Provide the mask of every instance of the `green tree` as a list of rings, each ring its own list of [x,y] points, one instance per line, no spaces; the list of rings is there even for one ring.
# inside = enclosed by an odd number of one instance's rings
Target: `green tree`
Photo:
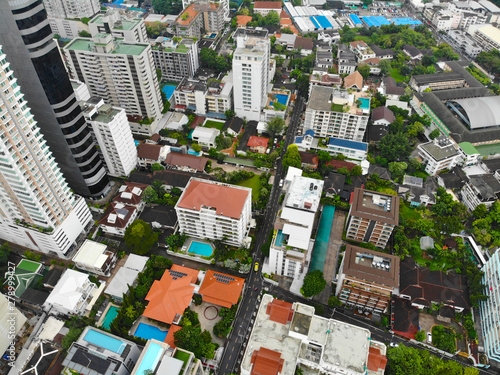
[[[434,129],[433,131],[429,133],[429,138],[432,140],[440,136],[441,134],[440,130],[438,129]]]
[[[275,11],[270,11],[264,18],[263,25],[270,25],[268,26],[275,25],[280,25],[280,18],[279,14]]]
[[[378,66],[380,70],[382,75],[385,76],[390,72],[391,68],[391,64],[389,60],[384,59],[379,62]]]
[[[167,15],[171,14],[175,15],[179,14],[182,10],[182,1],[178,0],[152,0],[152,4],[155,11],[155,13]]]
[[[297,145],[292,144],[288,146],[287,150],[283,156],[282,162],[283,168],[287,169],[290,166],[298,168],[300,168],[302,164],[301,159]]]
[[[5,243],[1,245],[0,250],[0,269],[1,269],[7,266],[8,262],[8,258],[10,254],[10,248],[8,244],[9,243]]]
[[[271,121],[267,122],[266,127],[266,131],[269,135],[271,138],[275,138],[277,135],[281,135],[283,131],[285,124],[285,122],[283,118],[279,117],[274,117]]]
[[[380,152],[381,156],[385,158],[389,161],[396,161],[408,158],[412,150],[408,137],[402,132],[398,132],[396,133],[389,133],[381,139],[378,145]]]
[[[142,199],[147,203],[153,203],[157,201],[158,199],[158,195],[157,193],[152,186],[149,186],[144,190]]]
[[[359,73],[363,76],[363,79],[367,79],[369,77],[371,68],[370,67],[368,64],[360,64],[357,69]]]
[[[415,335],[415,339],[420,342],[423,342],[425,340],[426,336],[426,332],[423,330],[419,330]]]
[[[82,30],[78,32],[78,34],[80,37],[89,38],[92,36],[90,33],[85,30]]]
[[[407,126],[406,129],[406,133],[408,137],[413,138],[417,137],[418,135],[423,133],[424,131],[424,127],[422,123],[418,121],[416,121],[412,124]]]
[[[332,160],[332,156],[329,152],[322,150],[318,150],[316,153],[318,157],[320,162],[325,163],[326,163]]]
[[[228,110],[224,112],[224,114],[227,120],[228,120],[232,119],[235,115],[235,112],[232,110]]]
[[[71,344],[77,340],[83,331],[83,328],[71,328],[67,334],[63,337],[62,342],[62,347],[66,350],[70,349]]]
[[[325,280],[322,272],[318,270],[310,272],[305,276],[302,288],[299,290],[304,297],[308,298],[318,294],[326,287],[326,280]]]
[[[339,298],[333,295],[329,297],[328,302],[328,306],[332,308],[337,307],[343,306],[342,305],[342,303]]]
[[[408,166],[406,162],[392,162],[388,164],[388,168],[390,172],[399,177],[400,176],[402,176],[406,170]]]
[[[153,246],[158,240],[158,233],[153,232],[149,224],[143,221],[144,220],[137,219],[126,229],[124,237],[125,242],[126,246],[130,248],[135,253],[141,255],[148,253]]]
[[[488,212],[488,210],[485,204],[479,204],[472,212],[472,213],[474,217],[479,219],[481,218],[485,218]]]
[[[202,146],[196,143],[192,143],[194,144],[191,144],[191,146],[195,152],[200,152],[202,150]]]
[[[362,167],[359,165],[355,165],[351,170],[351,175],[354,176],[361,176],[363,171],[362,172]]]
[[[159,163],[155,163],[151,165],[151,170],[154,171],[158,171],[166,169]]]
[[[202,357],[209,359],[213,359],[216,346],[211,341],[211,337],[210,332],[201,330],[200,326],[189,325],[174,333],[174,339],[175,345],[186,350],[193,352],[196,358],[200,359]]]

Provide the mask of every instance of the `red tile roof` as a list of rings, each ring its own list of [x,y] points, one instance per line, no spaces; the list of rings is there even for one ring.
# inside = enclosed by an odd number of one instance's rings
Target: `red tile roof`
[[[356,85],[357,89],[362,89],[363,85],[363,78],[361,74],[357,70],[344,78],[344,87],[346,88],[350,88]]]
[[[174,337],[174,333],[180,330],[183,327],[181,327],[177,325],[171,325],[168,330],[167,336],[166,337],[164,341],[166,343],[172,348],[176,348]]]
[[[385,369],[387,362],[387,357],[381,354],[380,349],[374,347],[370,347],[369,349],[369,353],[367,365],[368,370],[375,372],[379,372],[379,369],[385,370]]]
[[[182,25],[189,25],[193,20],[199,13],[199,11],[195,9],[195,5],[194,4],[190,4],[181,14],[176,20],[176,22]]]
[[[269,142],[269,138],[256,136],[250,136],[249,141],[248,139],[247,146],[250,147],[267,147],[267,146]]]
[[[162,280],[155,280],[146,297],[149,302],[143,314],[144,316],[169,324],[173,323],[178,315],[182,315],[184,311],[189,305],[191,301],[195,287],[192,283],[194,275],[193,273],[198,271],[180,266],[175,267],[170,270],[166,270],[161,279]]]
[[[251,364],[253,364],[252,368],[251,375],[277,375],[282,373],[284,361],[281,357],[281,353],[262,347],[258,350],[255,350],[252,354]]]
[[[129,222],[132,215],[137,209],[135,206],[124,205],[123,203],[117,202],[111,202],[107,208],[98,224],[110,227],[119,228],[126,228],[130,224]]]
[[[310,166],[316,170],[319,164],[319,158],[317,155],[305,152],[300,151],[299,153],[301,158],[301,162]]]
[[[246,200],[250,193],[249,191],[230,186],[223,184],[191,179],[177,204],[178,207],[200,211],[201,206],[211,207],[216,209],[216,214],[236,219],[240,218]]]
[[[143,159],[154,160],[158,161],[160,156],[161,150],[163,147],[162,145],[150,144],[145,143],[141,143],[138,148],[138,158]]]
[[[142,199],[142,195],[144,191],[148,186],[148,185],[137,183],[129,182],[125,182],[124,186],[121,187],[119,193],[113,200],[115,202],[120,202],[125,204],[134,205],[138,205]]]
[[[275,299],[270,303],[268,304],[266,312],[270,316],[269,320],[280,323],[284,325],[292,319],[293,315],[292,304],[281,300]]]
[[[251,16],[239,15],[237,17],[237,24],[241,26],[246,26],[248,22],[252,21],[252,17]]]
[[[343,161],[334,159],[326,163],[327,166],[332,166],[336,169],[338,169],[344,167],[351,171],[354,166],[356,166],[356,164],[354,163]]]
[[[161,136],[157,133],[153,134],[150,138],[150,140],[157,143],[161,138]]]
[[[233,306],[232,305],[237,303],[244,286],[244,279],[237,277],[208,270],[202,283],[199,290],[199,294],[203,296],[203,301],[229,308]]]
[[[261,9],[282,10],[282,3],[279,1],[255,1],[254,4],[254,9]]]

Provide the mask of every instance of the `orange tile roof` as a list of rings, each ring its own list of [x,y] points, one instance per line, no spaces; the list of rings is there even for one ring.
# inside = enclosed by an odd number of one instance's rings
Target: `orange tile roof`
[[[255,1],[254,4],[254,9],[263,9],[282,10],[282,3],[279,1]]]
[[[271,303],[268,304],[266,312],[270,316],[270,320],[283,324],[287,324],[287,322],[291,321],[293,314],[292,304],[278,299],[274,299]]]
[[[181,327],[177,325],[171,325],[169,329],[166,337],[164,341],[166,343],[172,348],[176,348],[174,337],[174,333],[180,330],[183,327]]]
[[[191,278],[190,280],[191,284],[196,284],[198,280],[198,277],[199,271],[197,270],[182,266],[174,264],[170,269],[171,271],[175,271],[187,274],[187,276]]]
[[[369,353],[367,365],[368,370],[375,372],[378,372],[380,368],[381,369],[384,370],[386,366],[387,362],[387,357],[381,354],[380,350],[379,349],[374,347],[370,347],[369,349]]]
[[[291,19],[283,18],[280,21],[281,26],[283,26],[292,25],[292,21]]]
[[[178,207],[200,211],[201,206],[206,206],[215,208],[218,215],[239,219],[246,200],[250,193],[249,191],[228,186],[216,183],[210,183],[205,181],[195,180],[191,179],[177,204]]]
[[[199,290],[199,294],[202,295],[203,301],[215,304],[224,307],[231,308],[233,304],[237,303],[244,286],[244,279],[221,273],[208,270],[202,283]]]
[[[256,136],[250,136],[250,137],[247,143],[247,146],[252,147],[267,147],[267,146],[269,142],[269,138],[262,137]]]
[[[240,26],[246,26],[248,22],[252,21],[252,17],[251,16],[239,15],[237,17],[237,24]]]
[[[280,18],[283,19],[290,19],[290,17],[287,12],[283,9],[280,14]]]
[[[182,315],[184,311],[189,305],[193,296],[195,286],[191,285],[193,280],[193,275],[192,271],[198,272],[194,270],[191,270],[178,266],[178,272],[174,269],[170,270],[166,270],[161,279],[162,280],[155,280],[146,297],[149,302],[143,314],[145,316],[171,325],[176,318],[176,315]]]
[[[182,25],[189,25],[196,16],[198,15],[199,11],[194,9],[194,4],[190,4],[179,16],[176,20],[176,22]],[[185,17],[183,16],[188,15],[190,16],[185,20],[181,17]]]
[[[284,361],[281,357],[281,353],[262,347],[258,350],[255,350],[252,354],[251,362],[253,365],[250,375],[276,375],[281,374],[283,367]]]
[[[357,70],[345,78],[344,79],[344,84],[345,88],[350,88],[354,86],[355,86],[359,89],[362,89],[363,85],[363,78],[361,74]]]

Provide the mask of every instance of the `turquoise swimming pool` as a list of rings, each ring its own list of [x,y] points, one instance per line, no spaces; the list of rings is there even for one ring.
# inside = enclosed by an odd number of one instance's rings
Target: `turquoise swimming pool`
[[[134,331],[134,336],[142,338],[147,340],[148,339],[155,339],[161,342],[163,342],[168,334],[168,330],[164,331],[160,329],[157,327],[144,323],[139,323],[139,324],[135,332]]]
[[[162,89],[162,90],[165,94],[167,99],[170,100],[176,87],[175,85],[165,84]]]
[[[323,272],[325,260],[327,252],[333,218],[334,218],[335,207],[326,205],[323,210],[320,221],[317,235],[313,250],[309,271],[319,270]]]
[[[370,99],[368,98],[360,98],[359,100],[361,101],[361,105],[359,106],[361,109],[368,110],[370,109]]]
[[[134,140],[135,147],[136,145],[137,147],[140,143],[140,141]]]
[[[110,307],[105,316],[103,320],[103,322],[101,326],[107,329],[109,329],[112,322],[116,317],[117,316],[120,309],[121,308],[119,308],[115,306],[110,306]]]
[[[150,372],[153,373],[157,365],[163,354],[164,350],[161,346],[155,343],[151,342],[140,364],[136,374],[145,374]]]
[[[126,343],[120,340],[110,336],[98,330],[90,329],[85,336],[84,340],[96,346],[101,347],[119,354],[123,352],[126,346]]]
[[[212,255],[213,251],[213,248],[208,244],[196,241],[192,241],[190,246],[188,250],[188,253],[193,253],[199,255],[208,257]]]
[[[277,234],[276,235],[275,245],[281,247],[283,244],[284,239],[285,235],[283,234],[282,230],[278,230]]]

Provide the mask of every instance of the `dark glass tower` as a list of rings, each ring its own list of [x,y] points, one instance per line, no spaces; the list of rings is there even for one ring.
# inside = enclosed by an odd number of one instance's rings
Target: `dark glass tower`
[[[17,72],[16,76],[41,130],[70,187],[78,194],[89,197],[99,197],[107,189],[109,182],[105,169],[79,106],[56,43],[52,38],[52,33],[42,0],[0,0],[0,41],[8,61]]]

